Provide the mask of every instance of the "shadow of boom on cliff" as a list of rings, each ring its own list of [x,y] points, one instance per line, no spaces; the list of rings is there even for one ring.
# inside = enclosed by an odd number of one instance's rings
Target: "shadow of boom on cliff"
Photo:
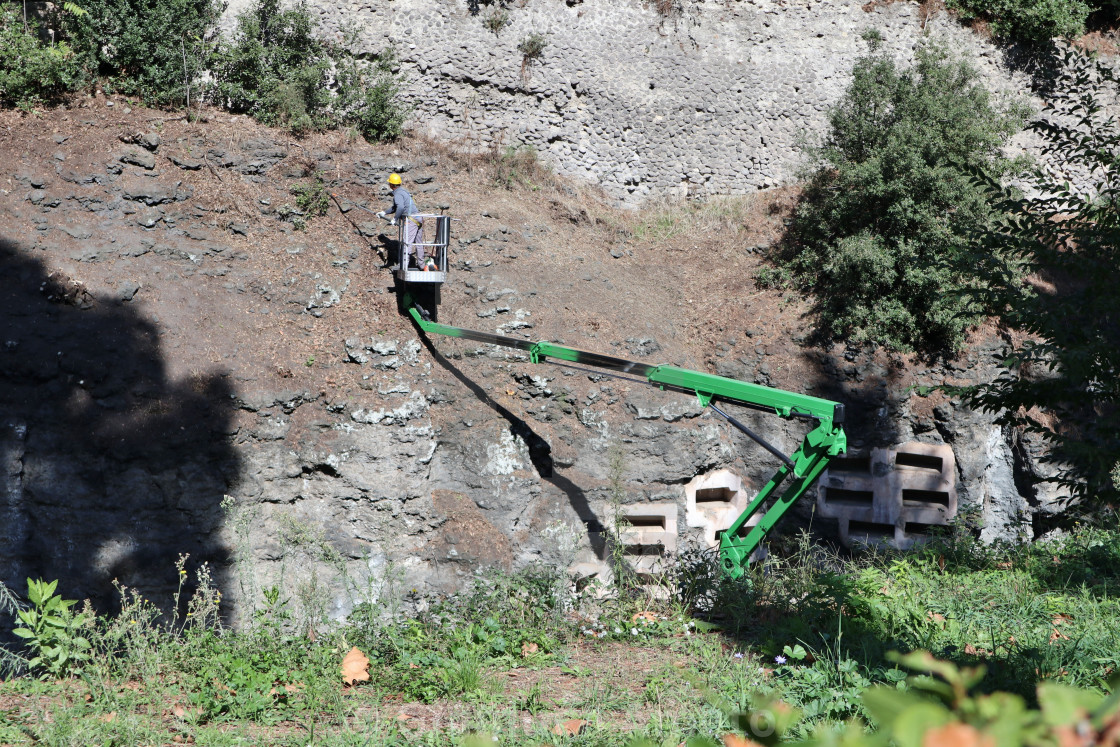
[[[239,462],[228,437],[232,410],[231,389],[222,373],[192,377],[186,382],[169,381],[161,354],[158,327],[128,304],[93,296],[69,278],[49,274],[41,262],[0,236],[0,579],[15,591],[26,592],[26,577],[59,578],[59,593],[70,598],[90,598],[101,611],[111,610],[117,601],[111,584],[115,578],[166,609],[178,584],[175,562],[181,553],[189,553],[188,571],[207,561],[222,587],[230,555],[220,539],[223,497],[239,474]]]

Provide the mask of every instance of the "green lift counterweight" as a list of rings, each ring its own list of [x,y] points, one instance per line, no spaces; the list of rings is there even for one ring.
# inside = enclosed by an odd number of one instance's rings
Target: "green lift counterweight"
[[[732,578],[741,577],[753,552],[790,507],[810,488],[832,459],[846,451],[846,437],[843,429],[844,404],[669,365],[650,365],[563,346],[548,342],[536,342],[441,324],[434,321],[428,311],[417,304],[406,286],[402,298],[402,305],[423,332],[524,350],[532,363],[558,362],[579,364],[630,376],[661,389],[695,394],[702,407],[710,408],[779,459],[782,464],[737,519],[721,534],[719,551],[722,568]],[[719,402],[730,402],[775,414],[783,418],[800,418],[815,423],[795,452],[788,456],[720,408]],[[749,519],[768,506],[755,526],[748,527]]]

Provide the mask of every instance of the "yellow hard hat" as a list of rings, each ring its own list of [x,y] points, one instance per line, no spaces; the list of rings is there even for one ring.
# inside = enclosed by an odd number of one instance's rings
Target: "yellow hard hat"
[[[399,185],[402,183],[400,175],[397,173],[391,173],[388,178],[388,183],[391,185]]]

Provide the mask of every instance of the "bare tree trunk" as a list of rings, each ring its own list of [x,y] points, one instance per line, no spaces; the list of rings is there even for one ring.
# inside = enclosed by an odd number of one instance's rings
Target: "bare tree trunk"
[[[187,63],[187,58],[185,48],[185,36],[181,42],[184,71],[184,83],[186,102],[186,108],[188,116],[190,112],[190,92],[189,77]]]

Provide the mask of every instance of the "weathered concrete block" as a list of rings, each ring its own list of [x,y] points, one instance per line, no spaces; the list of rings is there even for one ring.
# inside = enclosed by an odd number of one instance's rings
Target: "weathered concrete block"
[[[702,529],[704,543],[710,548],[718,547],[720,532],[726,530],[748,505],[750,496],[744,488],[740,477],[732,471],[724,469],[697,477],[685,486],[685,517],[687,526]],[[748,521],[748,526],[754,526],[761,519],[761,514],[757,514]]]
[[[949,446],[911,442],[892,449],[872,449],[868,455],[856,455],[835,460],[820,478],[817,493],[817,507],[822,516],[838,519],[841,539],[845,544],[884,544],[907,550],[927,534],[932,526],[945,526],[957,513],[956,464],[953,452]]]

